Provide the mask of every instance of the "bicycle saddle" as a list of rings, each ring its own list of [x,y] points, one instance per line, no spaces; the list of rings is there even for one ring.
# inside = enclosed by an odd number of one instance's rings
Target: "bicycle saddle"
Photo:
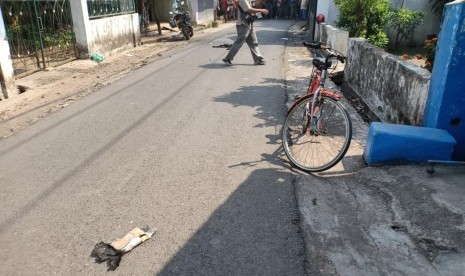
[[[325,58],[317,57],[315,58],[314,58],[312,62],[313,66],[314,66],[320,70],[331,67],[332,63],[331,59],[330,61],[329,59],[325,67]]]

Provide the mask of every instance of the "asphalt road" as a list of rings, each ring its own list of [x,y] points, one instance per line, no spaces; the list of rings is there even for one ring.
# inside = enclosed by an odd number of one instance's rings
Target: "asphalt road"
[[[140,69],[5,140],[0,141],[0,255],[0,275],[106,275],[106,264],[96,264],[90,256],[95,244],[101,241],[108,242],[125,234],[135,227],[148,225],[158,230],[153,237],[123,257],[120,266],[112,275],[304,275],[304,247],[300,229],[292,175],[280,149],[279,133],[286,109],[285,102],[283,56],[287,28],[293,22],[279,21],[263,21],[256,24],[261,49],[267,59],[267,66],[253,66],[251,56],[245,45],[238,54],[232,67],[225,67],[220,60],[227,54],[225,49],[211,47],[234,41],[236,29],[232,26],[206,37],[194,39],[182,48]]]

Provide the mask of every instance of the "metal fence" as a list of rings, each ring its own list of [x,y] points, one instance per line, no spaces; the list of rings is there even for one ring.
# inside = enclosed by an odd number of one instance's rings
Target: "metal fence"
[[[16,75],[33,70],[53,66],[74,58],[76,57],[75,48],[75,42],[70,11],[69,0],[0,0],[0,8],[2,12],[14,70]]]
[[[90,19],[92,19],[122,14],[135,12],[136,9],[134,0],[87,0],[88,14]]]

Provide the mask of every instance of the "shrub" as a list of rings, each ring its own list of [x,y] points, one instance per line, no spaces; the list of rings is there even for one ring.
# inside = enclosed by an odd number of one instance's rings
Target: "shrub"
[[[382,48],[385,48],[389,41],[388,37],[384,30],[380,28],[376,31],[376,32],[370,35],[369,36],[368,38],[370,42],[372,44]]]
[[[397,32],[395,44],[396,51],[404,38],[412,38],[414,30],[418,25],[422,23],[424,18],[424,14],[417,11],[413,11],[401,8],[402,9],[391,9],[391,16],[389,21],[388,26],[393,27]]]
[[[437,38],[433,38],[432,40],[427,40],[425,41],[425,45],[424,47],[426,51],[426,61],[425,66],[424,68],[430,70],[428,71],[432,71],[432,68],[434,63],[436,51],[437,43]]]
[[[334,0],[334,1],[340,12],[337,25],[349,31],[349,35],[352,37],[362,37],[370,40],[371,43],[381,48],[385,48],[388,42],[387,36],[383,29],[388,23],[390,12],[388,0]]]

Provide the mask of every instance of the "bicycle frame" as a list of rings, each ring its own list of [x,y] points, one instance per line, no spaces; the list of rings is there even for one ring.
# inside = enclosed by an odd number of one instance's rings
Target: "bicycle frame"
[[[288,112],[292,110],[294,106],[298,104],[301,100],[306,99],[312,97],[312,101],[311,110],[307,109],[306,114],[310,119],[310,127],[317,126],[318,121],[314,123],[315,117],[317,121],[318,119],[319,108],[316,104],[317,100],[321,100],[321,97],[329,97],[337,101],[343,96],[339,93],[334,92],[324,88],[324,85],[328,76],[327,75],[328,66],[327,65],[330,59],[337,56],[331,54],[325,57],[325,62],[323,68],[314,68],[312,72],[312,76],[309,85],[308,89],[305,96],[297,100],[291,107]]]
[[[335,92],[325,89],[324,86],[327,76],[327,69],[320,70],[318,69],[313,69],[315,70],[312,74],[313,76],[308,89],[305,95],[294,102],[294,103],[288,111],[289,113],[297,103],[301,100],[311,97],[315,98],[312,101],[312,105],[313,107],[319,95],[324,96],[332,98],[335,100],[339,100],[343,96],[339,93]]]
[[[285,152],[292,164],[301,169],[308,172],[318,172],[326,170],[337,164],[344,156],[348,149],[352,135],[352,130],[350,117],[343,104],[339,101],[343,96],[339,91],[335,91],[325,87],[325,83],[329,75],[328,71],[332,68],[333,61],[329,59],[335,58],[344,64],[345,57],[335,50],[318,43],[304,43],[305,46],[314,49],[324,49],[330,52],[323,58],[316,58],[312,61],[313,67],[312,73],[306,90],[304,95],[296,97],[294,103],[288,111],[285,122],[283,126],[283,134],[282,141]]]

